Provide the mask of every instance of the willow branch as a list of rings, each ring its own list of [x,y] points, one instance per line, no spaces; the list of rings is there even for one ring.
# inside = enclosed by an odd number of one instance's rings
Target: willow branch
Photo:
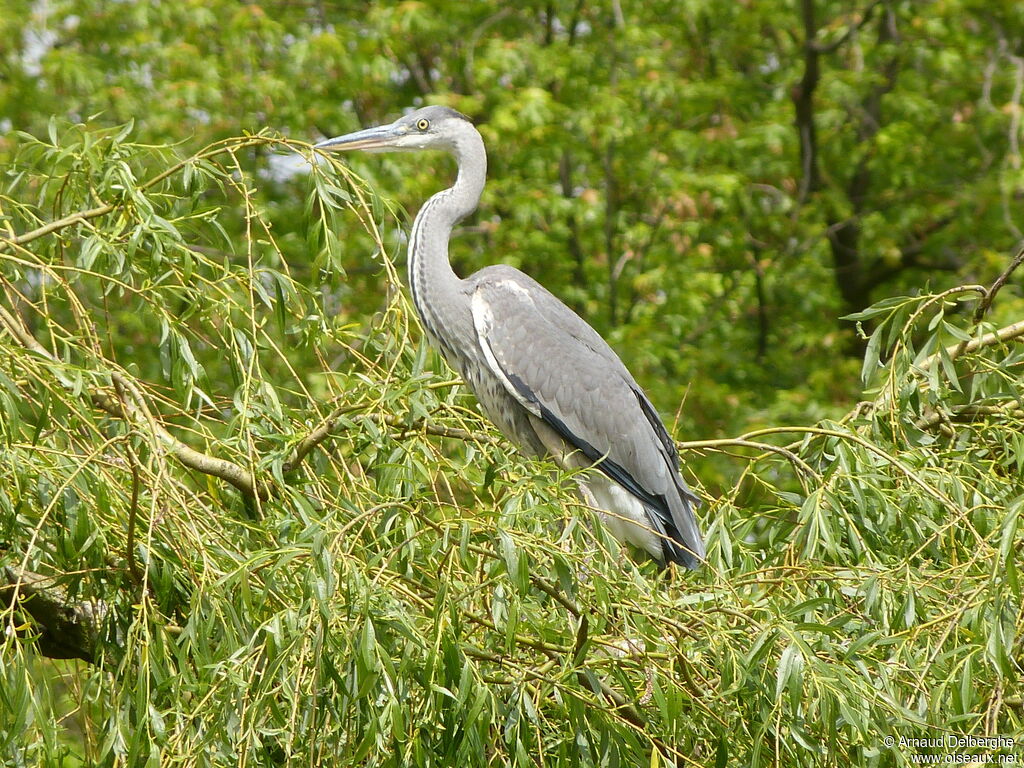
[[[423,419],[416,420],[410,424],[395,416],[386,415],[379,419],[382,423],[401,430],[398,436],[402,437],[421,432],[432,435],[467,441],[490,442],[495,442],[495,438],[491,434],[473,432],[469,430],[430,423]]]
[[[342,416],[354,411],[355,407],[347,405],[336,409],[330,414],[312,431],[294,447],[291,457],[283,464],[283,469],[287,472],[294,470],[314,448],[329,437],[339,428]]]
[[[108,214],[130,202],[131,197],[126,197],[114,202],[70,214],[62,218],[54,220],[28,232],[10,237],[0,235],[0,251],[10,246],[19,246],[74,225],[79,224]],[[211,144],[196,154],[171,166],[138,186],[138,191],[146,191],[176,173],[189,164],[199,160],[203,160],[221,153],[229,146],[241,148],[274,141],[270,138],[257,136],[239,140],[235,138],[227,139]]]
[[[15,246],[23,244],[73,225],[79,224],[114,211],[115,204],[108,204],[83,211],[76,212],[60,219],[55,220],[28,232],[18,236],[0,238],[0,247],[10,244]]]
[[[982,349],[1024,337],[1024,321],[1020,321],[981,336],[946,347],[943,352],[931,355],[914,366],[918,372],[925,372],[941,360],[944,353],[951,361],[965,354],[976,352]],[[884,407],[890,402],[891,394],[891,389],[886,386],[873,402],[867,403],[858,403],[855,409],[842,418],[844,423],[854,417]]]
[[[996,295],[1006,283],[1012,274],[1024,261],[1024,245],[1018,249],[1016,254],[1006,268],[986,291],[978,303],[973,316],[973,321],[975,325],[981,322],[991,305]],[[967,351],[973,340],[965,340],[960,342],[950,354],[951,359],[955,359]]]
[[[1020,418],[1024,415],[1024,410],[1013,400],[1003,405],[969,404],[953,407],[950,414],[939,411],[930,411],[915,422],[915,428],[923,430],[951,421],[966,422],[984,419],[989,417]]]
[[[951,345],[945,349],[945,354],[952,360],[966,353],[971,353],[987,347],[994,346],[1024,336],[1024,321],[1020,321],[984,335],[955,345]],[[941,355],[937,352],[924,360],[916,366],[922,370],[926,370],[940,360]]]
[[[910,481],[951,509],[958,509],[957,505],[946,495],[926,482],[898,458],[853,432],[849,433],[827,428],[802,426],[785,426],[783,427],[770,427],[752,431],[741,436],[737,440],[745,441],[758,437],[774,434],[794,433],[823,437],[831,437],[852,442],[881,458],[904,474]],[[681,447],[688,448],[700,445],[704,442],[713,443],[717,441],[696,441],[691,443],[682,443]]]
[[[143,582],[143,577],[137,562],[135,552],[135,543],[141,482],[138,458],[129,444],[127,451],[129,464],[132,476],[132,487],[128,518],[126,549],[127,560],[131,576],[137,586],[141,586]]]
[[[495,438],[489,434],[472,432],[464,429],[434,424],[423,419],[419,419],[411,423],[403,421],[399,416],[377,414],[363,414],[360,418],[369,419],[384,425],[401,430],[397,436],[399,438],[422,432],[427,434],[467,441],[484,442],[494,442]],[[326,417],[321,423],[296,445],[283,467],[285,471],[293,471],[314,448],[336,433],[342,425],[343,416],[361,409],[363,406],[346,405],[338,408]]]
[[[815,480],[820,481],[821,477],[817,472],[790,450],[782,447],[766,443],[749,440],[742,438],[729,438],[679,442],[678,447],[682,450],[696,450],[708,448],[745,447],[781,455],[788,460],[800,471]],[[755,461],[760,460],[766,454],[754,458]]]
[[[113,416],[123,419],[138,427],[147,427],[168,452],[185,466],[205,474],[217,477],[231,484],[247,497],[266,497],[267,490],[259,485],[252,473],[230,461],[210,456],[192,448],[171,435],[153,416],[146,407],[145,401],[134,382],[116,371],[109,371],[113,384],[127,394],[121,401],[101,391],[89,391],[88,396],[93,405]],[[61,362],[35,339],[22,323],[0,305],[0,327],[4,328],[14,340],[27,350],[55,364]]]
[[[1021,246],[1014,257],[1006,268],[988,289],[985,295],[976,308],[974,315],[974,321],[976,324],[981,321],[991,305],[996,295],[1006,283],[1014,271],[1024,263],[1024,246]]]

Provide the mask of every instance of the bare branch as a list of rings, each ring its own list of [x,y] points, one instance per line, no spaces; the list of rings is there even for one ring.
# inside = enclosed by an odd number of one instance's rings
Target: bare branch
[[[1024,244],[1018,250],[1014,257],[1006,268],[994,282],[976,307],[973,319],[975,324],[979,323],[983,318],[989,309],[996,295],[1006,283],[1014,271],[1024,263]]]

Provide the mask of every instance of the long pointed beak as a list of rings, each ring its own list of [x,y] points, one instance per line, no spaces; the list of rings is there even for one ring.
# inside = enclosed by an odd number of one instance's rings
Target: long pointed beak
[[[365,129],[322,141],[314,145],[314,148],[323,151],[344,151],[353,150],[376,151],[387,151],[393,144],[396,139],[401,135],[393,124]]]

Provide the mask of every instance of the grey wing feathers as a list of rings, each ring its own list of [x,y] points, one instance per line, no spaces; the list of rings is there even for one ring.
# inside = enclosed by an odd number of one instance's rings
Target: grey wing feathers
[[[679,454],[652,405],[617,356],[595,330],[539,284],[514,268],[499,265],[482,270],[467,280],[475,324],[486,362],[515,398],[609,477],[645,505],[652,529],[667,534],[661,539],[663,559],[695,568],[706,553],[692,508],[698,501],[678,472]]]

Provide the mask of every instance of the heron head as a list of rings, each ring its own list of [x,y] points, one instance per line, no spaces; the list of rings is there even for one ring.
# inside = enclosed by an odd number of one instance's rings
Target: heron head
[[[476,132],[471,122],[466,116],[450,108],[441,106],[428,106],[403,116],[391,124],[365,129],[319,142],[314,147],[322,151],[340,151],[359,150],[371,152],[417,151],[427,149],[450,150],[454,149],[460,137],[468,131]]]

